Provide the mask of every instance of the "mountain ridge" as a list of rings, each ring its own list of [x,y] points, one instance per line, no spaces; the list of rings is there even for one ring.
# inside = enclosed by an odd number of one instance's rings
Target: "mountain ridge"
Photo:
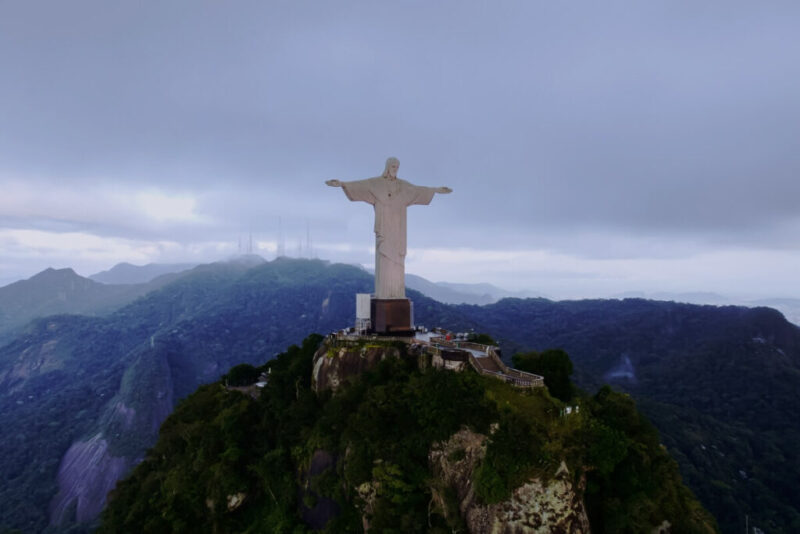
[[[101,316],[112,312],[140,297],[173,281],[177,275],[166,275],[156,278],[145,284],[115,285],[103,284],[79,275],[71,268],[56,269],[48,268],[25,280],[21,280],[0,288],[0,345],[9,340],[14,331],[20,328],[33,319],[66,313],[94,316]]]
[[[283,258],[255,267],[223,263],[201,266],[105,317],[55,316],[34,320],[0,350],[0,425],[18,430],[19,439],[5,440],[0,451],[0,466],[6,481],[0,497],[13,505],[0,518],[0,524],[38,532],[48,521],[29,504],[37,501],[44,510],[56,494],[58,469],[72,443],[87,443],[101,431],[111,455],[138,458],[153,442],[154,430],[163,414],[157,402],[174,403],[239,363],[261,364],[311,331],[330,332],[350,324],[355,313],[354,293],[371,291],[373,278],[357,267]],[[634,396],[661,431],[664,441],[681,466],[686,480],[718,518],[724,530],[736,528],[747,512],[752,524],[786,533],[800,509],[788,482],[800,469],[796,450],[796,415],[790,412],[800,388],[797,327],[773,310],[704,306],[632,299],[554,302],[544,299],[505,299],[488,306],[446,305],[409,290],[418,324],[443,326],[454,331],[493,332],[507,358],[516,351],[564,347],[574,361],[578,384],[591,391],[606,380]],[[626,377],[602,378],[628,357],[635,382]],[[169,375],[169,390],[150,377]],[[129,419],[140,440],[124,428]]]
[[[165,264],[151,263],[140,266],[135,265],[125,262],[114,265],[111,269],[92,274],[88,278],[100,283],[118,285],[136,284],[147,283],[160,276],[167,274],[176,274],[196,267],[199,263],[185,263]]]

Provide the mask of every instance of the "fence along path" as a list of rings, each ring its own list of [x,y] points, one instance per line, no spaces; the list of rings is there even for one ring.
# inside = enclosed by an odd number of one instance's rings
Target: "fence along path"
[[[531,388],[544,386],[543,377],[508,367],[498,356],[496,347],[469,342],[447,340],[443,337],[431,337],[429,343],[464,350],[469,353],[469,361],[471,365],[478,373],[500,379],[519,387]]]

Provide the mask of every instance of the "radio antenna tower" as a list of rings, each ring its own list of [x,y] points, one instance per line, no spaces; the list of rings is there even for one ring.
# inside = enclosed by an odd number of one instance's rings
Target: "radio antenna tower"
[[[306,247],[307,257],[311,259],[315,257],[313,252],[309,221],[307,218],[306,223]]]
[[[279,217],[278,222],[278,234],[277,245],[276,258],[279,257],[285,256],[285,245],[284,238],[282,230],[282,224],[281,217]]]

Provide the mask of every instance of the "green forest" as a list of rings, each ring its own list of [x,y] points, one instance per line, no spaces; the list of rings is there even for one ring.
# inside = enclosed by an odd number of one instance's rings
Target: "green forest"
[[[576,484],[585,480],[585,501],[593,532],[643,533],[668,520],[677,532],[716,533],[716,523],[681,482],[676,465],[659,443],[658,433],[637,410],[630,397],[604,387],[593,397],[577,392],[572,402],[581,405],[580,413],[564,417],[564,403],[549,394],[546,388],[524,391],[469,371],[457,373],[420,367],[416,358],[388,358],[333,396],[328,392],[317,395],[311,387],[312,358],[323,338],[314,334],[258,369],[269,372],[269,382],[256,397],[225,387],[224,381],[206,385],[181,402],[161,427],[159,439],[142,463],[112,493],[98,532],[307,532],[315,519],[312,513],[323,500],[332,511],[324,532],[361,532],[363,510],[358,488],[372,481],[378,489],[368,513],[371,530],[378,532],[451,532],[464,529],[452,498],[443,508],[431,509],[431,493],[438,481],[432,476],[427,462],[430,449],[464,427],[489,436],[485,457],[475,473],[475,488],[481,502],[492,503],[508,498],[513,489],[533,477],[548,479],[564,460]],[[324,450],[333,460],[327,468],[310,476],[313,458]]]
[[[68,532],[77,527],[73,519],[52,527],[49,506],[57,492],[59,467],[70,445],[101,434],[109,445],[109,452],[134,466],[157,441],[158,428],[175,404],[244,362],[256,369],[310,332],[330,332],[349,324],[355,312],[354,293],[368,291],[374,284],[369,274],[354,267],[313,260],[282,259],[252,267],[226,263],[201,266],[106,316],[59,315],[36,319],[6,336],[0,351],[0,422],[8,435],[0,443],[0,499],[0,532],[13,528],[26,532]],[[573,396],[572,384],[593,393],[607,383],[636,400],[637,407],[657,427],[661,441],[678,464],[684,481],[716,518],[723,532],[742,532],[746,522],[767,532],[788,533],[800,530],[800,499],[794,487],[800,474],[800,413],[795,408],[800,402],[800,329],[772,309],[704,306],[636,299],[553,302],[545,299],[506,299],[488,306],[445,305],[410,290],[417,325],[440,326],[456,332],[488,332],[499,343],[506,362],[544,375],[548,366],[561,372],[546,378],[553,397],[561,403]],[[78,275],[52,277],[55,272],[30,280],[66,291]],[[243,367],[230,385],[253,379],[251,371]],[[129,425],[120,415],[119,406],[136,412]],[[618,377],[611,372],[626,361],[629,373]],[[74,287],[94,291],[94,284],[75,283]],[[76,303],[95,302],[90,294]]]

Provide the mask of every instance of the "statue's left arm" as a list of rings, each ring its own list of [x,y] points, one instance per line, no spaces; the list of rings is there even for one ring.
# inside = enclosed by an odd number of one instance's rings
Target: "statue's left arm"
[[[437,187],[417,186],[409,184],[410,186],[409,195],[410,197],[408,205],[425,205],[429,204],[436,193],[443,194],[448,194],[452,192],[452,189],[448,187]]]

